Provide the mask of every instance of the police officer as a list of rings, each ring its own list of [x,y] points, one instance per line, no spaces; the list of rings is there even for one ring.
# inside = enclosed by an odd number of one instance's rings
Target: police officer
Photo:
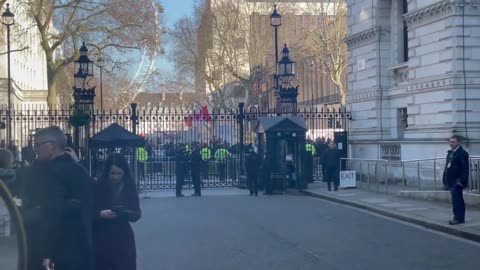
[[[221,146],[220,148],[216,150],[215,154],[215,158],[217,163],[220,179],[221,182],[225,182],[226,178],[226,167],[227,161],[231,156],[230,152],[224,147],[226,146]]]
[[[247,175],[247,184],[249,188],[250,192],[250,196],[254,196],[252,195],[258,196],[258,172],[260,165],[261,161],[259,155],[255,152],[253,147],[251,147],[247,150],[249,151],[246,157],[245,162],[246,169]]]
[[[148,160],[148,154],[147,150],[143,147],[139,147],[136,149],[137,155],[137,161],[139,172],[139,178],[144,179],[145,179],[145,164]]]
[[[182,189],[187,171],[188,167],[188,155],[187,155],[185,146],[181,145],[176,154],[176,161],[175,165],[176,177],[176,195],[177,197],[181,197],[185,196],[182,193]]]
[[[190,156],[190,166],[192,179],[194,187],[194,194],[191,195],[193,196],[201,196],[201,172],[200,172],[202,164],[202,157],[200,153],[200,146],[198,145],[194,145],[193,150]]]
[[[313,173],[314,157],[316,152],[315,146],[314,146],[313,142],[309,141],[306,144],[306,160],[305,158],[306,165],[305,170],[306,168],[305,175],[306,181],[310,183],[314,182]]]
[[[210,160],[212,156],[210,148],[205,144],[201,150],[200,149],[200,153],[202,158],[202,178],[204,179],[208,179],[209,165],[209,160]]]

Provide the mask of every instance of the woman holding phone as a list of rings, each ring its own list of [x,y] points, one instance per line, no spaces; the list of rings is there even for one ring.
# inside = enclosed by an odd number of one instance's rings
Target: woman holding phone
[[[139,205],[139,200],[134,181],[131,175],[128,164],[124,156],[115,152],[107,158],[103,173],[98,181],[95,193],[95,202],[96,218],[93,227],[93,238],[95,254],[96,269],[109,270],[136,270],[136,248],[134,234],[129,222],[135,222],[141,218],[141,211]]]

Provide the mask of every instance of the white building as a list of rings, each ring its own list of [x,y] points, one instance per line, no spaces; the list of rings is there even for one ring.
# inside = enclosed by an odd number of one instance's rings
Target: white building
[[[346,40],[349,46],[348,97],[348,106],[353,118],[349,137],[351,148],[351,156],[359,158],[412,159],[445,156],[448,149],[447,139],[452,135],[456,134],[467,137],[467,147],[471,154],[480,154],[480,2],[473,0],[347,0],[349,17],[349,34]]]
[[[10,57],[11,61],[11,77],[12,81],[11,98],[12,104],[17,105],[27,106],[31,104],[46,104],[47,88],[47,81],[46,60],[45,55],[40,45],[40,39],[37,28],[32,26],[33,22],[26,15],[19,3],[15,0],[11,1],[10,10],[15,16],[15,24],[10,27],[10,31],[11,53]],[[7,89],[8,72],[7,67],[7,31],[6,26],[0,24],[0,53],[0,103],[2,107],[7,105],[8,92]],[[5,5],[0,13],[4,12],[6,5]]]

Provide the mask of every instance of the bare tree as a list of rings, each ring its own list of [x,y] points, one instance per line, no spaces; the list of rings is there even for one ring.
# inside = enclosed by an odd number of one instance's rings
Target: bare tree
[[[216,109],[226,109],[232,107],[231,89],[235,85],[241,85],[245,89],[248,100],[255,100],[250,96],[254,86],[258,73],[273,70],[274,65],[265,65],[265,58],[271,47],[271,40],[265,38],[270,30],[268,16],[271,11],[271,6],[264,3],[259,3],[243,1],[226,0],[211,4],[206,0],[206,5],[197,7],[193,15],[183,18],[176,23],[170,34],[174,43],[173,49],[170,56],[176,65],[181,77],[187,77],[195,81],[197,91],[204,93],[205,101]],[[267,27],[257,27],[261,21]]]
[[[302,52],[306,57],[310,57],[314,62],[321,63],[322,67],[317,67],[323,74],[329,78],[331,82],[335,85],[339,92],[342,106],[346,105],[347,88],[345,84],[346,73],[346,69],[348,65],[347,58],[347,46],[344,40],[347,35],[347,9],[345,0],[329,0],[316,3],[309,3],[303,6],[298,6],[298,8],[307,14],[311,14],[317,17],[314,27],[309,27],[304,29],[305,35],[304,42],[302,48]]]
[[[40,43],[46,57],[48,82],[48,96],[47,101],[50,106],[55,106],[57,99],[57,83],[60,72],[78,57],[78,50],[83,41],[97,50],[102,51],[104,55],[114,58],[127,54],[129,50],[143,48],[157,49],[161,45],[159,39],[161,31],[155,13],[158,7],[158,3],[150,0],[117,0],[101,1],[79,0],[19,0],[19,4],[23,6],[27,13],[33,20],[34,25],[38,30],[40,37]]]

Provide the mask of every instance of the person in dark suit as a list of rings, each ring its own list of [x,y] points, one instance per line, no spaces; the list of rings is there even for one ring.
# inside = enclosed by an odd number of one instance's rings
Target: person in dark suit
[[[66,147],[66,136],[59,127],[52,126],[35,132],[34,148],[37,155],[37,159],[30,170],[24,194],[22,212],[26,229],[29,259],[29,269],[38,269],[53,268],[65,270],[80,270],[93,268],[93,253],[91,233],[91,229],[93,218],[93,184],[86,171],[78,162],[78,158],[72,149]]]
[[[261,171],[262,173],[263,183],[265,190],[264,195],[272,195],[273,193],[273,182],[271,176],[274,159],[273,155],[269,152],[267,152],[264,159],[262,163]]]
[[[463,189],[468,186],[469,174],[469,154],[465,151],[461,145],[461,136],[453,135],[449,141],[451,150],[449,150],[446,159],[446,164],[443,175],[443,183],[448,190],[450,190],[453,209],[453,219],[449,221],[449,225],[457,225],[465,222],[465,203],[463,197]]]
[[[190,167],[193,185],[194,185],[194,192],[191,196],[201,196],[201,171],[203,163],[202,157],[200,151],[200,145],[196,144],[193,148],[192,152],[190,156]]]
[[[258,196],[258,172],[261,162],[260,156],[255,152],[253,147],[248,148],[248,153],[245,160],[245,164],[247,176],[247,184],[250,191],[250,196],[254,196],[252,195]]]
[[[185,146],[179,146],[181,147],[177,150],[175,162],[176,184],[176,196],[179,197],[184,197],[183,193],[182,195],[182,190],[186,175],[187,175],[188,165],[188,157]]]
[[[97,184],[95,192],[95,217],[93,225],[93,237],[95,260],[95,269],[100,270],[136,270],[136,247],[134,233],[130,223],[138,221],[141,217],[141,211],[135,183],[131,175],[129,166],[125,158],[122,154],[114,153],[109,156],[106,162],[103,173]]]
[[[329,149],[324,152],[323,161],[323,166],[325,169],[325,178],[327,182],[328,186],[328,190],[331,191],[331,185],[333,181],[334,190],[337,191],[339,184],[340,162],[340,152],[336,149],[336,145],[334,142],[330,142]]]

